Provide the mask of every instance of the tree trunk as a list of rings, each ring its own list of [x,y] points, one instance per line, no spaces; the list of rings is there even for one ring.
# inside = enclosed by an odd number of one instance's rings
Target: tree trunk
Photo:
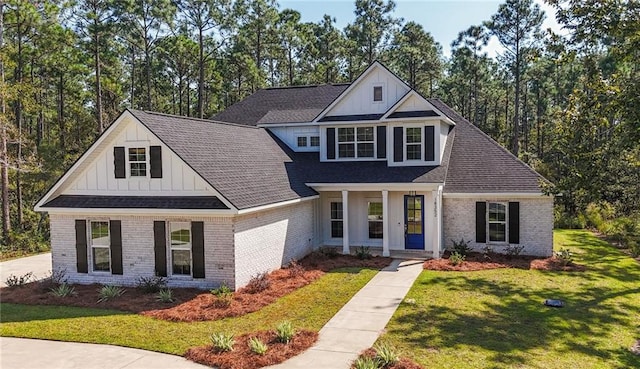
[[[520,56],[518,51],[516,51],[515,79],[515,85],[514,114],[513,125],[512,148],[512,152],[517,158],[519,150],[519,123],[520,91]]]
[[[9,239],[9,233],[11,229],[10,218],[10,204],[8,186],[9,188],[8,168],[9,160],[7,148],[7,122],[5,121],[6,115],[6,103],[3,94],[0,94],[0,112],[2,116],[0,118],[1,133],[0,142],[0,178],[2,205],[2,229],[3,243],[8,243]],[[0,0],[0,51],[4,46],[4,1]],[[4,86],[5,78],[4,65],[3,58],[0,58],[0,83]]]
[[[102,110],[102,99],[101,76],[101,72],[100,49],[99,45],[100,39],[100,35],[98,31],[98,22],[97,17],[94,21],[94,59],[95,79],[96,87],[95,85],[96,111],[96,118],[97,128],[98,134],[102,133],[104,129],[103,117]]]
[[[64,75],[60,74],[58,84],[58,112],[59,136],[59,142],[60,148],[63,152],[66,146],[65,131],[66,131],[65,127],[64,116],[64,90],[63,92],[64,85],[63,76]]]
[[[203,37],[203,31],[202,27],[199,27],[198,41],[199,45],[199,57],[198,66],[199,70],[198,85],[198,118],[204,118],[204,100],[203,102],[204,94],[204,83],[205,77],[204,68],[205,68]]]

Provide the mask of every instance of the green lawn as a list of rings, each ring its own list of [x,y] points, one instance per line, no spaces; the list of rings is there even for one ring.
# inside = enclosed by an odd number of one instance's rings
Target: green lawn
[[[551,272],[505,269],[476,272],[448,272],[424,271],[406,297],[415,299],[415,304],[402,303],[387,327],[387,332],[380,340],[396,346],[402,353],[428,368],[640,368],[640,356],[633,355],[629,350],[635,340],[640,339],[640,264],[586,231],[570,230],[555,231],[555,248],[568,247],[574,254],[576,262],[587,266],[586,272]],[[558,298],[566,301],[566,307],[558,309],[543,306],[542,301],[548,298]]]
[[[108,310],[67,307],[35,306],[0,304],[0,335],[7,336],[48,339],[54,340],[113,344],[181,355],[190,347],[209,343],[208,338],[212,332],[222,331],[240,334],[256,330],[273,329],[281,320],[290,320],[296,328],[303,328],[317,331],[362,287],[378,272],[368,269],[350,268],[330,272],[315,282],[297,291],[254,313],[239,317],[210,322],[178,323],[158,320],[134,314]]]

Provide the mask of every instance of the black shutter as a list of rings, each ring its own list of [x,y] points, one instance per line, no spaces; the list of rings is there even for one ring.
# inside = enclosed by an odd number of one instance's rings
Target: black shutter
[[[326,132],[327,132],[326,136],[327,138],[326,143],[327,159],[334,159],[336,158],[335,151],[335,128],[327,128]]]
[[[434,141],[435,137],[434,126],[425,126],[425,140],[424,144],[425,154],[425,161],[435,161],[435,143]]]
[[[155,272],[157,276],[167,277],[166,240],[166,223],[163,221],[154,221],[154,242],[155,264]]]
[[[87,252],[87,235],[86,220],[75,220],[76,246],[77,270],[78,273],[88,273]]]
[[[125,163],[125,147],[114,147],[114,166],[115,178],[125,178],[126,174]]]
[[[193,278],[205,278],[205,271],[204,248],[204,226],[203,222],[191,222],[192,242],[193,271]]]
[[[394,127],[394,135],[393,139],[394,145],[393,144],[394,150],[394,155],[393,153],[394,162],[399,162],[403,161],[403,128],[401,127]]]
[[[151,178],[162,178],[162,157],[161,146],[150,146],[150,170]]]
[[[387,131],[385,126],[377,126],[377,157],[378,159],[382,159],[386,158],[386,133]]]
[[[476,243],[486,243],[486,202],[476,202]]]
[[[508,212],[509,220],[508,218],[509,243],[514,244],[519,244],[519,219],[520,221],[519,212],[519,202],[509,202],[509,208]]]
[[[111,261],[111,268],[112,274],[121,275],[123,274],[122,247],[121,222],[120,220],[110,220],[110,239]]]

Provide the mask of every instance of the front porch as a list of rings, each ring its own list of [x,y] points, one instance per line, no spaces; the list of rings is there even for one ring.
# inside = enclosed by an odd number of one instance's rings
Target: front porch
[[[328,247],[335,247],[343,254],[354,253],[359,246],[369,247],[371,253],[400,258],[439,258],[443,250],[442,208],[442,186],[435,184],[414,184],[358,185],[335,184],[313,186],[320,194],[316,217],[319,221],[316,225],[319,237],[316,244]]]
[[[396,259],[428,260],[433,258],[433,251],[417,250],[390,250],[390,254],[386,256]],[[363,246],[368,248],[369,253],[373,256],[384,256],[383,253],[382,247]],[[335,246],[325,245],[320,248],[333,248],[337,253],[342,254],[344,250],[342,246]],[[350,246],[350,254],[355,255],[361,246]]]

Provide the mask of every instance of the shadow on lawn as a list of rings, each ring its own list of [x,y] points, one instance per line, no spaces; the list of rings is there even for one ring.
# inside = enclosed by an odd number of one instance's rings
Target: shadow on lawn
[[[47,320],[104,316],[123,315],[130,315],[133,313],[112,310],[100,309],[92,309],[75,307],[43,305],[26,305],[3,303],[0,306],[0,322],[4,323],[19,322],[24,322],[42,320]]]
[[[435,284],[454,291],[473,291],[483,295],[473,309],[458,309],[445,306],[436,306],[426,303],[418,307],[403,307],[414,311],[397,316],[398,329],[390,329],[391,334],[403,337],[413,345],[424,347],[425,343],[436,343],[439,347],[474,346],[491,352],[489,359],[502,366],[513,367],[526,364],[533,354],[553,344],[561,359],[564,353],[579,352],[587,356],[603,358],[611,368],[621,368],[640,367],[640,356],[633,355],[623,342],[612,342],[612,346],[619,345],[618,349],[604,348],[598,338],[604,336],[615,337],[610,330],[616,326],[634,326],[638,307],[631,295],[640,296],[640,268],[636,265],[626,263],[632,259],[622,255],[606,243],[584,236],[576,235],[567,246],[580,248],[583,253],[579,255],[578,262],[588,266],[588,273],[539,272],[552,279],[556,275],[577,282],[566,288],[562,283],[565,279],[558,279],[558,286],[530,287],[519,278],[514,281],[488,278],[471,273],[441,274],[421,282],[425,289]],[[557,309],[546,307],[541,303],[548,298],[561,298],[567,303],[565,308]]]

